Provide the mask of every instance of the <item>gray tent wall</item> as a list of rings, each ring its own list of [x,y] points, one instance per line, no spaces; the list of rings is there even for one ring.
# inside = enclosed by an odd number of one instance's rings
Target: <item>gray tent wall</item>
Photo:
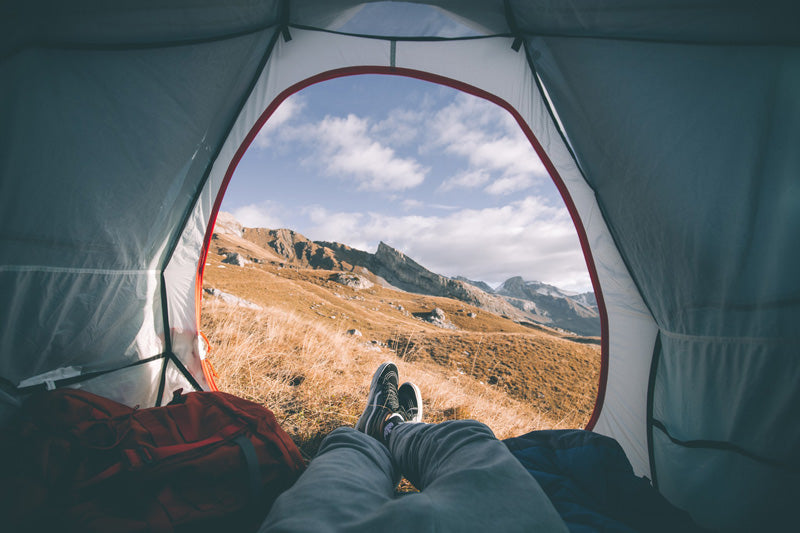
[[[44,384],[62,384],[92,376],[99,376],[81,385],[134,404],[151,405],[159,401],[158,390],[191,386],[191,374],[178,370],[185,364],[198,375],[196,357],[187,357],[177,346],[189,335],[166,322],[164,271],[190,210],[207,176],[208,168],[259,71],[275,29],[278,7],[269,3],[234,8],[179,2],[177,7],[142,8],[133,2],[120,2],[108,7],[98,2],[70,3],[28,2],[16,7],[4,4],[0,71],[0,121],[3,125],[0,158],[2,173],[2,262],[0,280],[2,330],[0,334],[0,373],[5,383],[23,389]]]
[[[560,27],[543,27],[536,13],[528,12],[517,18],[534,64],[561,118],[587,182],[597,193],[598,202],[617,245],[658,326],[659,336],[654,353],[648,417],[652,474],[662,492],[704,524],[724,529],[763,530],[791,523],[790,511],[797,499],[800,433],[800,363],[796,325],[800,319],[800,281],[796,273],[800,255],[800,19],[798,9],[745,11],[738,4],[716,13],[663,14],[676,25],[659,26],[657,21],[613,30],[592,22],[576,27],[577,19],[562,18]]]
[[[619,440],[638,474],[651,476],[665,495],[705,525],[730,531],[763,529],[789,518],[790,502],[797,501],[800,439],[800,362],[794,325],[800,321],[800,279],[796,274],[800,220],[800,34],[793,2],[701,2],[675,7],[667,1],[518,2],[451,0],[420,2],[445,9],[483,38],[472,40],[403,40],[404,35],[425,36],[425,29],[389,3],[389,40],[324,33],[357,15],[359,3],[346,1],[220,2],[195,0],[103,3],[88,0],[68,3],[28,2],[0,19],[0,242],[0,396],[11,406],[32,387],[75,385],[133,404],[154,405],[175,387],[203,387],[196,313],[203,249],[227,179],[253,134],[281,99],[310,82],[344,74],[395,71],[450,84],[487,97],[511,110],[535,145],[540,146],[575,215],[597,291],[605,305],[604,352],[607,375],[593,428]]]

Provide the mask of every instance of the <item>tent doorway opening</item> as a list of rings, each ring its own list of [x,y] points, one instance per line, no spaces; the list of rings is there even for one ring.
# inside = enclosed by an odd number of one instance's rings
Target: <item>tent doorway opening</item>
[[[400,76],[362,75],[335,78],[306,87],[280,102],[241,158],[222,202],[205,267],[201,325],[210,340],[219,388],[269,405],[306,454],[313,455],[322,437],[335,427],[354,424],[363,407],[372,370],[387,358],[398,363],[402,380],[414,380],[424,392],[426,422],[471,417],[488,424],[501,439],[536,429],[587,426],[596,402],[601,365],[600,317],[578,234],[560,192],[514,117],[497,104],[447,86]]]

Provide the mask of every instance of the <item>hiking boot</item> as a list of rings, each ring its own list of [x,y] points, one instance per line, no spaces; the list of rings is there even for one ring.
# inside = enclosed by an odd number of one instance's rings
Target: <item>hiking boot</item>
[[[423,417],[423,407],[421,395],[418,387],[413,383],[409,382],[405,382],[398,388],[398,400],[400,408],[400,413],[406,422],[421,422]]]
[[[388,435],[384,435],[384,427],[389,419],[394,415],[394,423],[403,422],[402,415],[398,415],[400,408],[398,400],[398,371],[396,365],[388,362],[381,365],[374,374],[371,383],[366,408],[356,424],[355,429],[375,438],[380,441],[385,443]]]

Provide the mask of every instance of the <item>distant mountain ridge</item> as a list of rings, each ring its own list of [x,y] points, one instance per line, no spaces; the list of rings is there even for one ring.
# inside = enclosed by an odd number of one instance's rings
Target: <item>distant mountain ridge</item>
[[[373,276],[378,283],[408,292],[456,299],[518,322],[531,321],[572,331],[581,335],[600,336],[600,326],[593,293],[586,293],[572,297],[555,287],[538,282],[525,281],[519,276],[511,278],[494,290],[485,282],[459,277],[451,278],[434,273],[382,241],[374,254],[353,248],[337,242],[312,241],[301,234],[288,229],[245,228],[227,213],[220,213],[222,232],[238,236],[277,255],[281,262],[305,268],[348,271]]]
[[[469,280],[463,277],[458,278],[485,291],[502,297],[512,305],[523,311],[545,318],[544,322],[582,335],[597,336],[601,335],[599,316],[595,295],[591,292],[576,294],[570,294],[554,286],[537,281],[527,281],[519,276],[511,277],[493,290],[486,282]]]
[[[273,251],[289,264],[317,269],[351,271],[364,274],[369,273],[375,276],[380,284],[411,292],[456,299],[516,320],[535,320],[542,317],[532,317],[510,304],[501,297],[487,293],[466,283],[431,272],[401,252],[381,241],[375,254],[353,248],[337,242],[311,241],[301,234],[288,229],[243,228],[241,237],[262,247]]]
[[[482,281],[478,281],[472,280],[462,276],[457,276],[452,279],[459,280],[474,286],[488,293],[492,294],[495,292],[493,288],[486,283]]]
[[[572,297],[556,287],[536,281],[526,281],[520,275],[508,279],[496,289],[496,293],[505,297],[511,304],[525,310],[532,303],[535,307],[536,313],[552,319],[554,323],[565,329],[586,335],[600,336],[600,326],[599,315],[593,293],[583,293]]]

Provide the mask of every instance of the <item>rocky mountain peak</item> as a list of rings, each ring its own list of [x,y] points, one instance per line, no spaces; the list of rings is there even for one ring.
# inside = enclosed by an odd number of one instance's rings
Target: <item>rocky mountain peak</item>
[[[478,288],[483,291],[489,294],[494,294],[495,290],[485,282],[481,281],[472,280],[462,276],[457,276],[451,279],[460,281]]]
[[[238,237],[242,237],[243,231],[243,227],[232,214],[220,211],[217,216],[213,231],[218,234],[231,235]]]
[[[520,275],[507,279],[495,292],[501,295],[514,306],[527,311],[535,312],[546,317],[555,325],[583,335],[600,336],[600,323],[596,305],[592,307],[591,302],[595,300],[593,293],[584,293],[578,298],[571,296],[554,286],[537,281],[526,281]]]
[[[525,281],[521,275],[510,278],[494,291],[486,283],[461,277],[449,278],[430,271],[402,252],[381,241],[374,254],[334,242],[312,241],[301,234],[289,229],[242,228],[242,237],[267,250],[274,250],[282,260],[300,267],[370,274],[380,283],[409,292],[456,299],[516,321],[534,321],[563,328],[585,335],[600,335],[600,324],[592,292],[573,298],[556,287],[536,281]],[[237,227],[227,220],[225,227]]]
[[[375,254],[375,258],[387,260],[390,262],[404,262],[410,260],[403,253],[382,241],[380,241]],[[416,264],[412,259],[412,263]]]
[[[504,294],[508,294],[514,292],[524,291],[526,283],[521,276],[515,276],[504,281],[496,290],[496,292]]]

